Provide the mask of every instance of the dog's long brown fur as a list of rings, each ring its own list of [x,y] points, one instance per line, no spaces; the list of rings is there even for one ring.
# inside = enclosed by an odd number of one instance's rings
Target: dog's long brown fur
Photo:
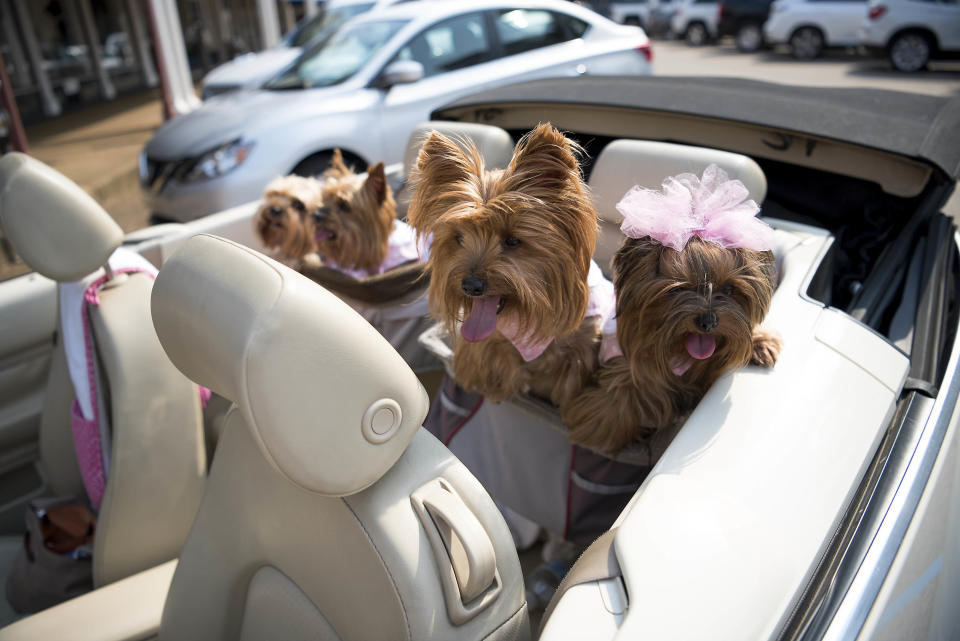
[[[341,267],[365,270],[375,274],[386,257],[389,239],[396,217],[396,206],[392,191],[386,179],[384,163],[380,162],[368,168],[366,177],[356,174],[353,169],[346,166],[339,149],[335,149],[330,168],[325,171],[322,182],[322,206],[307,222],[308,235],[315,241],[315,248],[325,260],[331,260]],[[320,240],[316,239],[318,230],[325,230],[331,237]]]
[[[254,228],[264,247],[276,251],[279,258],[294,265],[316,250],[312,236],[308,226],[308,220],[313,211],[320,207],[322,198],[319,180],[289,174],[289,176],[277,178],[270,182],[265,190],[263,203],[254,217]]]
[[[721,374],[749,363],[772,367],[780,351],[780,341],[776,334],[760,327],[769,307],[775,285],[775,266],[772,253],[726,248],[694,237],[680,253],[646,237],[626,240],[614,258],[615,284],[617,295],[617,335],[623,354],[600,367],[595,385],[586,387],[576,400],[565,408],[563,417],[574,443],[613,454],[631,443],[675,422],[691,409]],[[711,332],[717,344],[713,355],[703,360],[689,359],[692,364],[683,375],[674,374],[673,367],[678,358],[687,358],[684,345],[687,335],[701,332],[696,320],[705,312],[716,314],[716,329]]]
[[[597,233],[597,215],[581,177],[576,154],[579,148],[550,125],[541,125],[521,139],[506,170],[486,170],[480,152],[467,140],[460,144],[433,131],[419,152],[408,219],[421,236],[432,234],[429,297],[432,312],[455,337],[454,358],[455,376],[459,384],[498,402],[515,393],[530,392],[563,406],[589,379],[596,366],[597,321],[584,318],[589,298],[587,275]],[[499,297],[502,307],[497,312],[514,315],[523,334],[530,334],[534,340],[552,338],[553,342],[539,358],[525,363],[509,340],[498,331],[478,342],[470,342],[457,335],[457,326],[473,312],[474,297],[465,293],[465,277],[483,281],[485,295]]]

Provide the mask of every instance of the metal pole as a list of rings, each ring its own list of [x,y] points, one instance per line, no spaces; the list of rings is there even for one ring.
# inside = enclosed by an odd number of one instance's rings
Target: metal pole
[[[256,0],[257,10],[262,38],[262,48],[265,49],[273,47],[280,41],[280,28],[276,0]]]
[[[103,62],[103,57],[98,35],[88,0],[77,0],[79,6],[87,42],[88,51],[93,63],[98,83],[103,97],[108,100],[116,98],[116,91]]]
[[[174,0],[150,0],[150,17],[159,68],[163,89],[165,118],[169,119],[188,112],[200,105],[194,90],[187,61],[180,20]]]
[[[67,29],[70,38],[74,40],[76,44],[86,43],[88,47],[88,52],[84,59],[83,63],[87,73],[92,75],[95,71],[92,56],[90,55],[89,44],[80,19],[74,0],[63,0],[61,4],[63,11],[63,16]],[[69,41],[63,44],[71,44]]]
[[[13,92],[13,88],[6,71],[6,67],[2,52],[0,50],[0,103],[10,119],[9,125],[10,137],[13,149],[25,153],[29,153],[27,140]]]
[[[304,7],[305,11],[305,17],[311,17],[317,14],[318,10],[316,0],[303,0]]]
[[[38,85],[44,112],[47,116],[58,116],[62,110],[59,102],[54,94],[52,86],[43,65],[43,61],[29,14],[23,5],[23,0],[12,0],[14,12],[21,28],[21,32],[33,72]]]
[[[23,52],[22,46],[14,25],[12,16],[7,6],[6,0],[0,0],[0,24],[3,28],[5,40],[7,41],[9,47],[15,74],[20,86],[25,89],[30,87],[31,82],[28,64]]]
[[[140,2],[136,0],[125,0],[124,5],[131,30],[132,44],[140,67],[144,85],[149,88],[158,87],[159,81],[150,50],[150,46],[143,20],[143,16],[139,8]]]

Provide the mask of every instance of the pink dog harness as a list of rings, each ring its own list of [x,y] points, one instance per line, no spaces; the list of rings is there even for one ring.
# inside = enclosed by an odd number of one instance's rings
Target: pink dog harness
[[[588,308],[584,318],[600,317],[603,323],[615,312],[615,297],[613,284],[603,274],[596,262],[591,260],[588,275],[588,284],[590,291],[588,302]],[[511,341],[526,363],[539,357],[549,346],[554,341],[553,337],[538,341],[531,338],[532,331],[526,335],[519,335],[519,323],[517,317],[513,314],[506,314],[502,317],[497,319],[496,327],[507,339]]]
[[[98,510],[102,502],[110,463],[109,432],[105,418],[100,409],[102,395],[98,386],[98,368],[88,309],[100,305],[99,292],[108,279],[102,268],[79,281],[62,283],[59,288],[60,307],[63,342],[68,368],[76,396],[71,407],[71,426],[78,465],[84,485],[93,507]],[[157,273],[156,268],[139,254],[121,247],[108,260],[115,274],[143,273],[154,279]],[[202,404],[205,407],[211,396],[210,390],[198,385]]]
[[[416,234],[413,228],[403,221],[396,220],[388,241],[388,247],[386,257],[375,272],[362,269],[344,267],[326,259],[323,263],[330,267],[359,279],[384,273],[405,263],[417,260],[428,260],[429,250],[425,243],[422,247],[418,245]]]

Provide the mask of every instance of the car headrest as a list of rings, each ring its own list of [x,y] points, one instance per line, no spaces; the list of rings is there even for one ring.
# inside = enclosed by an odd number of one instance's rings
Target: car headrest
[[[215,236],[199,235],[189,239],[164,263],[152,291],[152,315],[157,334],[171,361],[188,377],[236,403],[266,459],[291,482],[307,490],[327,496],[347,496],[375,483],[397,461],[422,423],[428,408],[428,397],[418,379],[389,343],[350,307],[311,280],[253,250]]]
[[[487,169],[502,169],[508,166],[514,152],[514,142],[506,131],[498,127],[479,124],[442,121],[428,121],[417,126],[410,137],[404,155],[404,175],[409,176],[415,168],[420,147],[430,132],[435,131],[451,138],[472,139],[483,157]]]
[[[123,231],[94,199],[71,180],[45,164],[22,153],[12,152],[0,157],[0,219],[5,235],[22,258],[32,269],[55,281],[75,281],[81,279],[105,264],[112,253],[123,241]]]
[[[622,216],[616,209],[616,205],[632,186],[637,185],[650,189],[659,190],[665,178],[682,173],[693,173],[700,177],[706,167],[712,163],[716,164],[728,174],[731,179],[738,179],[743,182],[749,191],[751,198],[761,205],[766,195],[766,179],[761,168],[750,158],[740,154],[708,148],[642,140],[619,139],[608,144],[597,157],[588,182],[600,219],[619,225],[622,221]]]

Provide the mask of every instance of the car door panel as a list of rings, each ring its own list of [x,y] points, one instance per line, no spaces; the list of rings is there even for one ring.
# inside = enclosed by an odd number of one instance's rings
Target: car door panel
[[[39,458],[38,436],[46,385],[51,361],[57,314],[56,283],[36,274],[30,274],[0,283],[0,534],[22,531],[22,501],[42,491],[43,484],[36,464]]]

